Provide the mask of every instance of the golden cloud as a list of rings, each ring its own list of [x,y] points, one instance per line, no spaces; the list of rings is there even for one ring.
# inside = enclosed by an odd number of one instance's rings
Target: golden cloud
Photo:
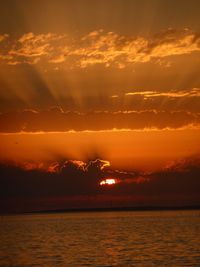
[[[178,98],[189,97],[200,97],[200,89],[198,88],[193,88],[189,90],[183,90],[177,91],[179,90],[173,91],[164,92],[150,91],[139,91],[129,92],[124,95],[126,96],[135,96],[139,95],[144,96],[144,98],[162,97]],[[112,95],[111,97],[113,97]]]
[[[64,62],[68,63],[72,67],[84,68],[98,64],[102,64],[106,67],[113,66],[117,68],[122,69],[131,64],[149,62],[157,58],[157,64],[162,59],[170,56],[186,55],[195,52],[200,52],[200,39],[199,34],[195,33],[188,29],[181,30],[169,29],[150,38],[139,36],[126,36],[120,35],[114,32],[105,32],[102,30],[93,31],[84,36],[79,39],[70,39],[66,34],[60,35],[52,33],[41,34],[27,33],[12,41],[9,47],[3,51],[4,61],[8,63],[6,56],[10,56],[13,58],[9,60],[9,64],[20,64],[24,63],[33,64],[37,64],[42,58],[48,63],[60,64]],[[0,36],[0,42],[1,42],[10,37],[6,34]]]

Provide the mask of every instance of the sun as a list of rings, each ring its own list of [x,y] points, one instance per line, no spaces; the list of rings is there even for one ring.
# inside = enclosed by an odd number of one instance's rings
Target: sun
[[[109,185],[116,184],[116,180],[114,179],[104,179],[106,180],[102,180],[100,183],[100,185]]]

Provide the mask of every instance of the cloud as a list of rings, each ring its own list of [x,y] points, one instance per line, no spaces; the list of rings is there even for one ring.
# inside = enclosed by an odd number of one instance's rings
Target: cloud
[[[34,162],[27,162],[21,165],[1,163],[0,168],[2,175],[0,179],[1,181],[0,198],[7,197],[13,197],[22,195],[25,196],[43,196],[47,195],[50,196],[59,194],[60,195],[72,195],[80,194],[84,195],[98,193],[101,191],[101,187],[99,187],[100,181],[104,178],[111,175],[116,176],[123,181],[125,174],[125,172],[122,173],[109,169],[110,165],[109,161],[100,159],[96,159],[86,162],[78,160],[68,160],[64,162],[53,162],[49,164]],[[131,173],[126,173],[130,178],[133,178],[133,183],[136,176],[132,171]]]
[[[54,109],[39,111],[29,110],[25,110],[21,112],[16,112],[0,113],[0,131],[3,133],[32,132],[56,132],[79,131],[95,131],[124,129],[131,130],[156,129],[160,130],[163,129],[177,129],[181,128],[194,127],[198,128],[200,124],[200,114],[183,111],[157,111],[153,110],[137,111],[99,112],[77,113],[79,112],[65,112],[61,109]]]
[[[109,206],[110,200],[116,205],[136,205],[139,198],[140,204],[149,206],[151,203],[157,206],[168,205],[194,205],[200,203],[199,191],[200,185],[200,164],[199,157],[195,158],[185,159],[162,170],[151,173],[143,173],[135,171],[116,170],[111,168],[106,160],[99,159],[95,159],[88,162],[84,162],[77,160],[70,160],[63,162],[52,162],[45,168],[41,168],[37,162],[32,168],[3,163],[0,164],[0,211],[8,212],[9,211],[27,211],[41,209],[45,207],[44,203],[49,202],[49,199],[54,200],[48,207],[50,209],[65,207],[65,208],[74,207],[94,207],[100,200],[102,205]],[[100,182],[106,178],[113,179],[117,179],[119,182],[112,186],[101,186]],[[31,201],[38,204],[29,205]],[[56,167],[53,171],[50,166]]]
[[[56,56],[56,50],[60,48],[59,43],[59,42],[63,42],[61,41],[66,38],[66,35],[60,35],[51,33],[43,34],[39,34],[37,35],[31,32],[29,32],[20,37],[19,39],[15,41],[13,46],[11,50],[8,51],[8,54],[12,56],[15,63],[16,64],[26,63],[30,64],[34,64],[38,63],[41,59],[49,57],[48,61],[55,61],[55,59],[50,59],[54,56]],[[57,63],[62,61],[59,61],[57,58]],[[11,65],[13,61],[10,61]],[[61,55],[58,56],[61,57]]]
[[[191,195],[194,194],[195,198],[198,193],[199,195],[200,183],[200,160],[199,156],[195,156],[197,157],[192,157],[179,160],[168,166],[159,171],[152,173],[148,175],[149,179],[151,182],[148,187],[149,193],[166,194],[188,194],[189,191]]]
[[[6,40],[9,36],[8,34],[0,34],[0,42],[2,42]]]
[[[200,39],[199,34],[187,29],[179,30],[169,29],[151,37],[135,36],[124,36],[114,32],[105,32],[103,29],[99,30],[93,31],[78,39],[71,39],[66,35],[60,35],[52,33],[39,34],[35,34],[32,32],[27,33],[14,40],[10,41],[11,45],[2,53],[3,61],[13,65],[26,63],[29,64],[36,64],[43,60],[47,63],[54,64],[59,64],[64,63],[68,64],[73,68],[85,68],[99,64],[101,64],[106,67],[112,66],[121,69],[125,68],[131,64],[140,63],[146,63],[152,61],[163,66],[162,59],[181,55],[187,55],[196,52],[200,52]],[[0,41],[8,38],[8,35],[0,35]],[[8,56],[12,57],[8,62]],[[166,66],[170,67],[169,61]]]
[[[193,88],[189,90],[181,90],[183,91],[174,90],[167,92],[148,91],[139,91],[129,92],[124,95],[126,96],[139,96],[139,95],[144,96],[144,98],[164,97],[175,98],[192,97],[200,97],[200,89],[198,88]],[[111,96],[114,97],[116,96]]]
[[[182,110],[193,113],[198,115],[200,111],[199,103],[200,99],[200,88],[189,88],[186,90],[146,90],[140,91],[136,90],[128,91],[124,95],[119,97],[124,98],[124,106],[129,110],[134,106],[136,110],[149,109],[160,111],[178,111]],[[113,104],[118,102],[119,96],[117,99],[113,98]]]

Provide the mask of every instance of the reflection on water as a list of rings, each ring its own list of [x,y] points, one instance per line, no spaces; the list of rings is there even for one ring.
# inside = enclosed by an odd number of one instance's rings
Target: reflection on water
[[[160,212],[107,212],[47,214],[39,215],[1,216],[0,223],[0,267],[16,266],[18,267],[41,266],[60,266],[64,267],[83,266],[145,266],[149,267],[154,266],[200,266],[200,211],[174,211],[170,212],[164,211]]]

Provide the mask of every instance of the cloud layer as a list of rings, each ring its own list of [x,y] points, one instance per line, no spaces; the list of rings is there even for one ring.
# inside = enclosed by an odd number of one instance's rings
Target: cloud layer
[[[65,34],[61,35],[53,33],[37,34],[30,32],[23,35],[18,38],[14,39],[10,36],[6,34],[0,35],[0,45],[1,51],[0,56],[1,62],[11,65],[24,64],[34,64],[47,62],[51,64],[57,64],[66,63],[72,68],[76,67],[80,68],[84,68],[98,64],[101,64],[107,67],[113,66],[120,69],[135,63],[142,63],[149,62],[153,60],[158,60],[157,63],[160,64],[159,59],[173,56],[186,55],[196,52],[200,52],[200,38],[198,33],[195,33],[188,29],[179,30],[169,29],[149,38],[138,36],[123,36],[113,32],[105,32],[102,30],[93,31],[84,36],[79,39],[73,39]]]
[[[20,112],[9,112],[0,114],[0,131],[3,133],[28,132],[55,132],[78,131],[94,131],[120,129],[134,130],[153,129],[164,129],[168,128],[173,129],[177,129],[185,127],[199,128],[200,124],[200,114],[183,111],[176,111],[172,112],[168,111],[154,111],[156,110],[117,112],[92,112],[88,113],[66,112],[58,108],[53,108],[53,109],[41,111],[27,110]]]

